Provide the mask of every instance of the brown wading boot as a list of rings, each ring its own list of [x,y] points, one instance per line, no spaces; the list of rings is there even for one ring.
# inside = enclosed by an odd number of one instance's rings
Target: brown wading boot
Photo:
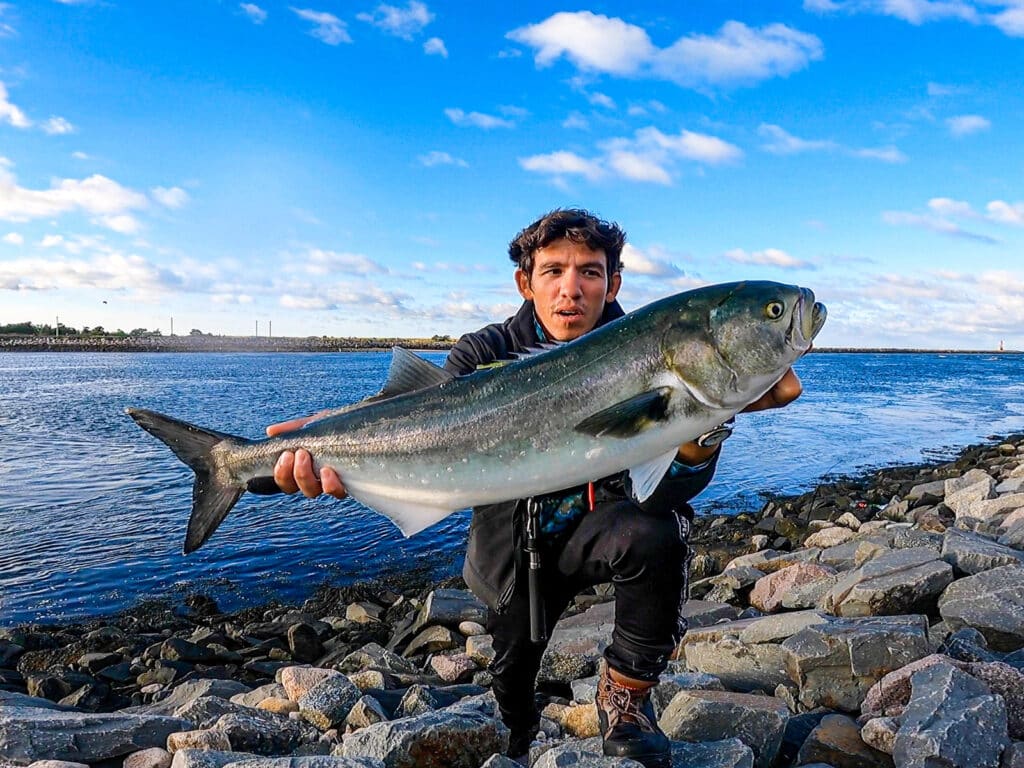
[[[605,756],[626,757],[638,761],[648,768],[670,768],[670,741],[658,727],[649,695],[654,684],[630,679],[620,675],[618,680],[614,680],[606,662],[602,664],[596,699],[599,725],[603,740],[603,752]]]

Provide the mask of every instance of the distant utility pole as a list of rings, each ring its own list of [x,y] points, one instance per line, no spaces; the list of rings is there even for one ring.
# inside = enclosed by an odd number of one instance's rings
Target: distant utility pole
[[[170,336],[174,336],[173,317],[172,315],[170,318]]]
[[[259,323],[258,318],[255,322],[255,335],[258,339],[259,331]]]
[[[59,318],[59,314],[56,318],[55,334],[59,339],[59,329],[60,325]]]
[[[268,321],[268,338],[272,338],[272,321]]]

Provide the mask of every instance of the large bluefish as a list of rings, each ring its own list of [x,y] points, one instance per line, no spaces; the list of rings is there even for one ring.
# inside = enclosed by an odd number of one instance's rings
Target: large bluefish
[[[205,543],[253,479],[269,477],[281,452],[306,447],[318,466],[336,467],[350,496],[389,517],[408,536],[463,508],[552,492],[629,469],[634,493],[642,501],[654,491],[681,445],[726,420],[765,393],[808,348],[825,321],[826,311],[810,290],[768,282],[743,282],[710,286],[661,299],[576,340],[496,368],[457,378],[412,354],[396,348],[388,381],[381,394],[278,437],[257,441],[206,430],[151,411],[128,409],[134,421],[167,444],[196,473],[192,509],[184,549],[187,554]]]

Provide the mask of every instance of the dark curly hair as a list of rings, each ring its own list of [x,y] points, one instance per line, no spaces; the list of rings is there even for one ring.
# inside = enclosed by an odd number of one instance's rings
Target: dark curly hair
[[[604,221],[584,209],[569,208],[553,210],[521,230],[509,245],[509,257],[527,276],[531,276],[536,251],[562,238],[585,245],[592,250],[604,250],[607,260],[607,271],[609,276],[621,271],[621,253],[627,235],[617,223]]]

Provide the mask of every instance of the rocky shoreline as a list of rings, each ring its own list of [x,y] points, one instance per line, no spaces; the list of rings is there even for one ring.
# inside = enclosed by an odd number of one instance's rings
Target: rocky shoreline
[[[929,766],[1024,768],[1024,434],[965,449],[953,462],[893,468],[825,484],[802,496],[769,501],[758,514],[699,517],[688,616],[691,627],[653,696],[661,725],[673,740],[673,766],[695,768]],[[209,597],[191,596],[181,605],[147,604],[112,618],[59,626],[33,625],[0,629],[0,764],[62,768],[52,761],[114,768],[367,768],[517,766],[502,754],[510,736],[497,717],[487,665],[492,653],[482,605],[455,579],[436,585],[370,585],[323,589],[299,607],[275,604],[223,614]],[[615,595],[610,585],[579,596],[555,629],[539,678],[543,728],[529,755],[530,766],[636,766],[636,762],[602,757],[593,702],[598,660],[611,631]]]

